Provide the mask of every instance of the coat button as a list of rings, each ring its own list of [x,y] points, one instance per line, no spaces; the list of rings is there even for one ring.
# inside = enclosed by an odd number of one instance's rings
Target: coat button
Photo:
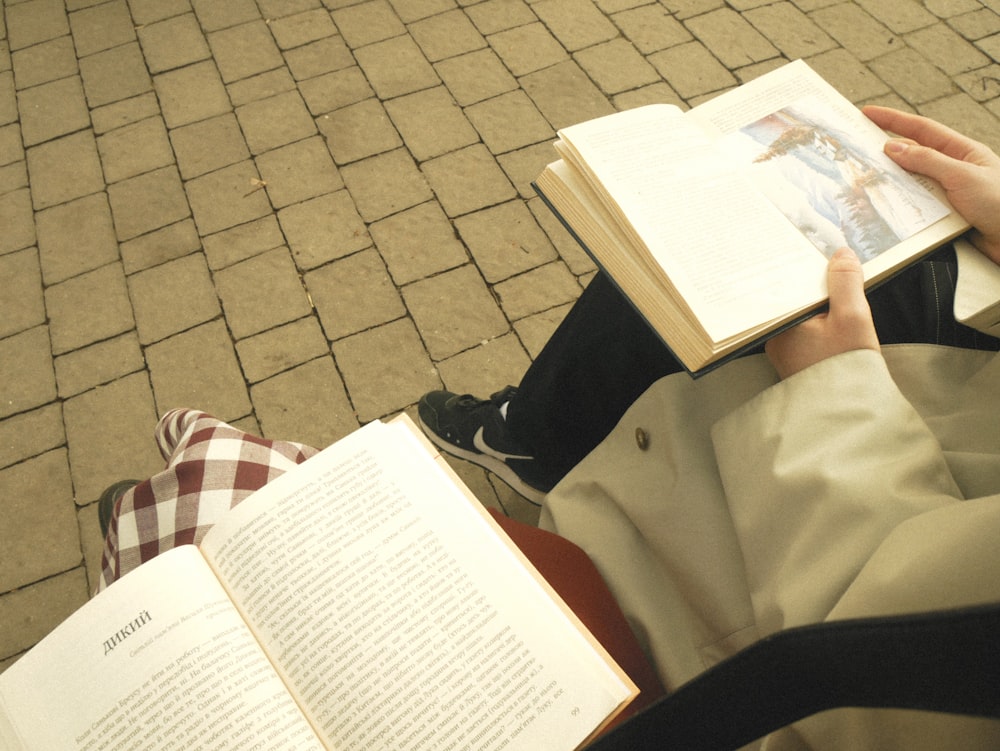
[[[640,450],[645,451],[648,449],[649,441],[648,435],[643,428],[636,428],[635,433],[636,444]]]

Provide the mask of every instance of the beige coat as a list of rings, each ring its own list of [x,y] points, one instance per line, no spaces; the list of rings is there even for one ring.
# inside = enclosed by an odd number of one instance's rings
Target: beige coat
[[[669,688],[676,687],[719,660],[776,630],[832,619],[912,612],[1000,600],[1000,355],[924,345],[884,347],[884,357],[863,350],[834,357],[779,383],[763,355],[733,362],[695,382],[683,374],[660,379],[631,407],[614,431],[548,496],[541,524],[582,545],[603,572]],[[926,748],[1000,748],[1000,723],[909,712],[838,710],[816,716],[767,739],[763,748],[913,749]]]

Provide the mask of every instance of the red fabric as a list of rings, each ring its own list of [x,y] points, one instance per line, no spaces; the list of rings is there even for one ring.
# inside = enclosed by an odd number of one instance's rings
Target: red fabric
[[[583,550],[565,538],[509,518],[492,509],[491,514],[519,548],[639,688],[641,693],[610,727],[620,724],[665,695],[665,691],[657,675],[600,573]]]

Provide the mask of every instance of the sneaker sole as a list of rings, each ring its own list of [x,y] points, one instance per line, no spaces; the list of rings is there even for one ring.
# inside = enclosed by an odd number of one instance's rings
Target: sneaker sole
[[[541,505],[546,493],[525,483],[512,468],[502,461],[481,452],[473,452],[459,448],[437,436],[418,415],[418,422],[426,437],[436,446],[446,453],[482,467],[497,476],[518,493],[535,505]]]

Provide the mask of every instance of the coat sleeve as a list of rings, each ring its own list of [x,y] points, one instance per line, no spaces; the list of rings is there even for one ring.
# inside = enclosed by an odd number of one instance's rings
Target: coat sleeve
[[[860,350],[828,359],[761,393],[714,425],[712,436],[722,482],[743,555],[755,616],[761,634],[826,619],[931,609],[995,598],[997,585],[974,577],[955,589],[950,580],[980,569],[995,570],[1000,560],[991,543],[1000,520],[998,498],[964,501],[936,437],[894,383],[880,354]]]

